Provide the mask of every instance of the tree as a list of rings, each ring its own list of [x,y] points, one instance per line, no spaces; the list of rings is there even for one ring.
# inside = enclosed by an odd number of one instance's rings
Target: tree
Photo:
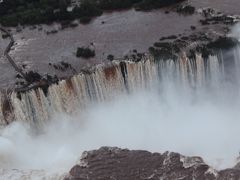
[[[90,49],[91,48],[79,47],[78,46],[76,56],[78,57],[82,57],[87,59],[95,56],[95,51]]]

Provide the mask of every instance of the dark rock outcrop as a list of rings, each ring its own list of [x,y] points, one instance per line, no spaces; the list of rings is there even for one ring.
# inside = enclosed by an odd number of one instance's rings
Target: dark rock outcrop
[[[229,37],[225,35],[221,35],[214,33],[210,33],[196,32],[198,33],[193,33],[187,36],[183,36],[179,37],[176,36],[162,37],[159,42],[155,42],[153,46],[149,48],[149,53],[154,56],[157,60],[166,60],[170,59],[177,60],[179,56],[183,51],[190,59],[194,59],[194,57],[197,53],[201,54],[203,58],[208,58],[209,55],[217,55],[220,51],[224,51],[229,50],[240,45],[238,40],[237,39],[233,37]],[[178,37],[175,39],[173,38]]]
[[[235,180],[240,180],[240,170],[237,166],[233,168],[220,171],[215,170],[205,163],[201,157],[187,157],[182,155],[178,153],[170,152],[166,152],[162,154],[158,153],[151,153],[147,151],[133,150],[123,149],[108,147],[102,147],[100,149],[83,153],[80,162],[71,169],[68,176],[64,180],[108,180],[112,179],[119,180],[157,180],[161,179],[168,180],[188,180],[192,179],[199,180],[226,180],[230,179]]]
[[[204,19],[201,19],[200,22],[203,25],[218,24],[233,25],[239,22],[239,16],[234,16],[225,14],[221,12],[217,12],[216,10],[209,8],[205,8],[201,10],[200,9],[202,16],[203,14]]]
[[[191,15],[194,14],[196,9],[194,9],[196,8],[190,5],[179,5],[177,8],[177,12],[181,14],[187,15]]]

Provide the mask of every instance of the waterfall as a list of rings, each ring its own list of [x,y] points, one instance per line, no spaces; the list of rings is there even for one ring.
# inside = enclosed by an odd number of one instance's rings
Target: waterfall
[[[139,89],[149,89],[154,86],[158,85],[160,90],[163,87],[165,82],[175,82],[171,85],[191,91],[198,91],[206,89],[216,90],[225,86],[222,80],[234,79],[240,66],[238,60],[240,56],[239,46],[228,52],[220,51],[217,55],[211,56],[207,59],[202,58],[201,54],[196,54],[196,58],[190,59],[183,53],[177,60],[163,60],[146,55],[140,62],[126,61],[114,61],[105,65],[98,65],[90,72],[81,73],[58,83],[50,86],[46,95],[41,88],[40,88],[23,93],[13,92],[7,95],[2,93],[0,97],[1,102],[0,117],[1,125],[6,125],[14,120],[27,122],[31,126],[38,128],[48,121],[53,114],[60,112],[73,113],[78,109],[83,109],[92,103],[97,102],[102,102],[113,98],[120,93],[133,93]],[[229,81],[227,85],[234,84]],[[237,80],[233,83],[238,83]]]

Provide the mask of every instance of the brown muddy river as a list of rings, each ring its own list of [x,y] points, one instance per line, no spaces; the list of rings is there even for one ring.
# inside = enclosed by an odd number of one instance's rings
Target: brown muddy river
[[[88,25],[79,25],[78,27],[61,30],[60,25],[56,24],[51,26],[42,25],[43,29],[39,30],[39,26],[31,31],[31,27],[26,27],[22,32],[17,33],[13,29],[16,44],[11,53],[19,65],[27,64],[27,69],[33,69],[43,74],[47,73],[60,76],[67,76],[73,74],[73,70],[68,70],[64,72],[58,71],[49,66],[49,62],[56,63],[63,61],[70,63],[78,71],[85,66],[89,66],[93,64],[103,62],[109,54],[113,54],[117,58],[122,57],[135,49],[139,52],[146,52],[149,47],[163,36],[174,35],[185,35],[191,32],[190,26],[196,26],[198,32],[204,27],[199,24],[199,20],[202,16],[197,13],[190,16],[183,16],[171,11],[168,15],[164,12],[168,9],[161,9],[150,12],[138,12],[134,10],[130,10],[103,14],[102,16],[95,19]],[[240,14],[238,8],[240,4],[239,0],[204,0],[200,2],[199,0],[191,0],[191,2],[196,8],[205,7],[213,7],[221,11],[231,14]],[[13,86],[16,73],[9,65],[4,58],[0,58],[0,85],[5,88]],[[75,56],[77,47],[86,46],[90,45],[92,42],[96,52],[95,58],[89,59],[80,59]],[[4,48],[9,41],[1,39],[0,46],[0,54],[2,55]],[[58,33],[46,35],[46,31],[58,30]]]

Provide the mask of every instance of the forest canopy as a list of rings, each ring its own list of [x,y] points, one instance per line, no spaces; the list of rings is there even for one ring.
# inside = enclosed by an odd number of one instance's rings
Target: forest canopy
[[[75,6],[72,11],[67,8],[71,6],[71,0],[4,0],[0,4],[0,23],[4,26],[17,26],[18,24],[25,25],[29,25],[45,23],[48,24],[57,21],[70,21],[76,19],[90,19],[94,17],[99,16],[106,10],[114,10],[132,8],[134,7],[137,10],[149,10],[171,5],[185,0],[80,0],[80,6]]]

